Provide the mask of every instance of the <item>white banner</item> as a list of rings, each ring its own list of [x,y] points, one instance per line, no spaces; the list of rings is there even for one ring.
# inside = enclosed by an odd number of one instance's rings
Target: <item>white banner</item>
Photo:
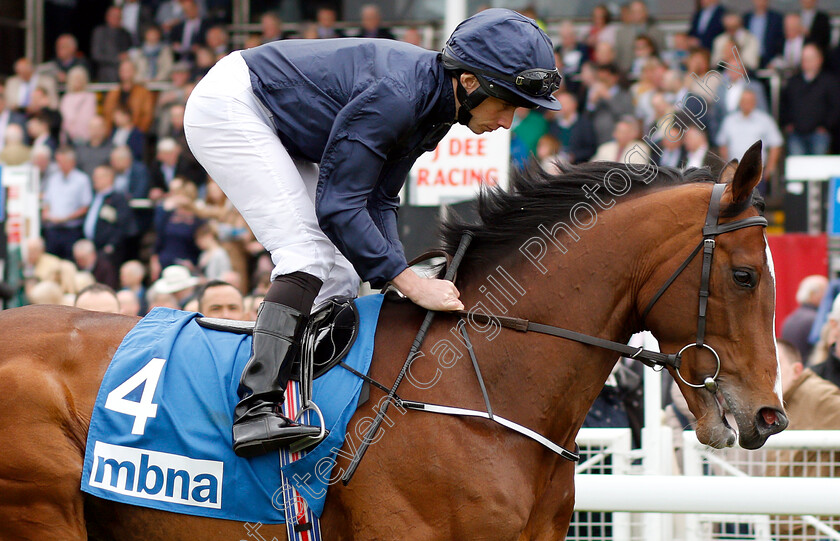
[[[510,156],[510,130],[503,129],[476,135],[465,126],[455,125],[433,151],[422,155],[416,162],[409,175],[409,204],[420,206],[434,206],[453,203],[474,198],[477,194],[482,184],[507,188]]]
[[[7,239],[10,245],[24,244],[23,240],[30,237],[40,235],[40,202],[39,177],[37,169],[31,165],[22,165],[20,166],[4,166],[0,171],[0,184],[7,189],[7,197],[5,211]]]

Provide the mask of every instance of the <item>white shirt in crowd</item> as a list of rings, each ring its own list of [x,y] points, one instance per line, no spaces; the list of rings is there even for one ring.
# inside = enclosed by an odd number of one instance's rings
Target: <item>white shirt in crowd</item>
[[[783,146],[783,137],[773,118],[767,113],[755,108],[750,114],[745,116],[740,110],[730,114],[725,118],[717,135],[716,143],[720,146],[724,146],[728,148],[727,159],[741,159],[746,150],[759,139],[763,141],[763,160],[767,160],[767,148]]]

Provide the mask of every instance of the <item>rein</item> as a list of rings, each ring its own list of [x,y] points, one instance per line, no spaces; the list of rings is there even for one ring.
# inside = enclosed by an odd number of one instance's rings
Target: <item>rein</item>
[[[505,328],[521,332],[534,332],[566,339],[613,351],[651,367],[672,367],[681,381],[689,387],[706,390],[714,394],[718,389],[717,380],[721,367],[720,356],[712,347],[704,342],[711,270],[716,235],[754,226],[767,227],[767,220],[761,215],[722,224],[718,223],[722,197],[727,184],[714,184],[700,242],[651,299],[641,317],[644,322],[655,304],[702,250],[703,254],[698,306],[698,325],[696,341],[688,344],[673,355],[652,351],[562,328],[514,317],[472,313],[464,310],[449,312],[462,318],[484,322],[494,322]],[[486,412],[433,404],[404,400],[397,396],[396,391],[423,339],[434,312],[429,311],[413,344],[407,360],[394,385],[389,389],[365,375],[352,371],[358,376],[388,393],[389,400],[382,407],[342,479],[345,485],[349,482],[379,426],[386,410],[391,401],[407,409],[458,416],[466,416],[486,418],[517,432],[537,442],[567,460],[576,461],[580,459],[577,446],[575,452],[569,451],[530,429],[493,414],[482,375],[465,325],[459,325],[484,397]],[[683,352],[693,347],[708,349],[715,357],[716,369],[713,375],[705,378],[702,384],[690,383],[680,373]],[[472,237],[472,232],[466,232],[446,274],[446,279],[452,279]]]

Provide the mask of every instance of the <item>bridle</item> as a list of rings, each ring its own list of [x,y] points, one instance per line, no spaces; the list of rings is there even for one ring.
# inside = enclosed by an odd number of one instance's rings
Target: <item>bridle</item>
[[[721,358],[712,346],[704,342],[706,327],[706,318],[713,253],[716,245],[715,236],[748,227],[758,226],[767,227],[767,219],[762,216],[754,216],[722,224],[718,223],[720,213],[722,196],[727,184],[714,184],[700,242],[682,263],[663,284],[649,302],[640,319],[644,322],[655,304],[698,254],[702,250],[703,256],[699,294],[697,336],[696,341],[685,346],[675,354],[665,354],[631,346],[558,327],[532,322],[525,319],[483,314],[475,314],[465,311],[459,312],[460,315],[484,322],[493,321],[504,327],[523,332],[531,331],[564,338],[617,352],[629,358],[638,360],[651,367],[673,367],[679,379],[688,386],[699,389],[704,388],[714,394],[717,390],[717,381],[721,368]],[[707,349],[715,356],[716,368],[714,374],[706,377],[702,383],[693,383],[686,380],[680,371],[683,353],[693,347]]]
[[[554,326],[532,322],[526,319],[465,311],[451,312],[462,318],[486,323],[490,322],[521,332],[535,332],[567,339],[613,351],[654,368],[672,367],[681,381],[690,388],[705,389],[715,395],[718,389],[717,379],[720,375],[721,361],[719,354],[705,341],[706,319],[712,263],[716,236],[733,231],[754,226],[767,227],[767,220],[761,215],[719,224],[721,200],[727,184],[714,184],[700,242],[650,300],[640,318],[644,322],[655,304],[702,250],[703,256],[699,294],[697,338],[674,354],[656,352]],[[494,414],[474,350],[465,325],[460,321],[459,331],[464,340],[478,380],[485,404],[485,412],[402,399],[395,393],[421,343],[435,312],[429,311],[398,378],[390,389],[365,375],[341,364],[357,376],[387,393],[388,400],[379,410],[368,432],[342,478],[345,485],[349,482],[377,431],[391,401],[406,409],[449,415],[486,418],[535,441],[567,460],[578,461],[580,457],[577,449],[569,451],[530,429]],[[714,356],[716,364],[714,375],[705,377],[703,383],[693,383],[686,380],[680,371],[683,353],[692,347],[708,349]],[[453,280],[456,269],[473,236],[472,232],[466,232],[446,274],[446,279]]]
[[[715,184],[712,193],[703,230],[703,238],[691,253],[657,292],[648,304],[641,317],[643,323],[656,303],[669,287],[702,249],[703,255],[699,296],[697,337],[695,342],[687,344],[677,354],[676,358],[675,371],[679,379],[686,385],[693,388],[705,388],[714,394],[717,390],[717,380],[721,367],[720,357],[713,347],[704,342],[706,326],[706,315],[708,300],[710,294],[709,287],[713,253],[716,245],[715,237],[721,234],[749,227],[757,226],[766,227],[768,222],[764,216],[754,216],[723,224],[718,223],[722,196],[727,184]],[[702,384],[692,383],[686,380],[680,372],[680,362],[682,354],[692,347],[707,349],[715,356],[716,368],[713,375],[705,378]]]

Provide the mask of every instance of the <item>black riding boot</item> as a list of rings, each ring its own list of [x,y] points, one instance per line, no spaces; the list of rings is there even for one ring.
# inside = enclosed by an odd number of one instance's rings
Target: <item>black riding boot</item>
[[[305,437],[318,435],[321,430],[317,427],[298,424],[280,413],[280,407],[285,399],[285,388],[290,378],[292,364],[299,351],[301,338],[306,325],[307,315],[282,304],[264,301],[260,307],[254,329],[251,357],[243,370],[238,390],[241,401],[236,406],[233,427],[233,448],[236,454],[243,457],[251,457],[267,453],[289,445]]]

